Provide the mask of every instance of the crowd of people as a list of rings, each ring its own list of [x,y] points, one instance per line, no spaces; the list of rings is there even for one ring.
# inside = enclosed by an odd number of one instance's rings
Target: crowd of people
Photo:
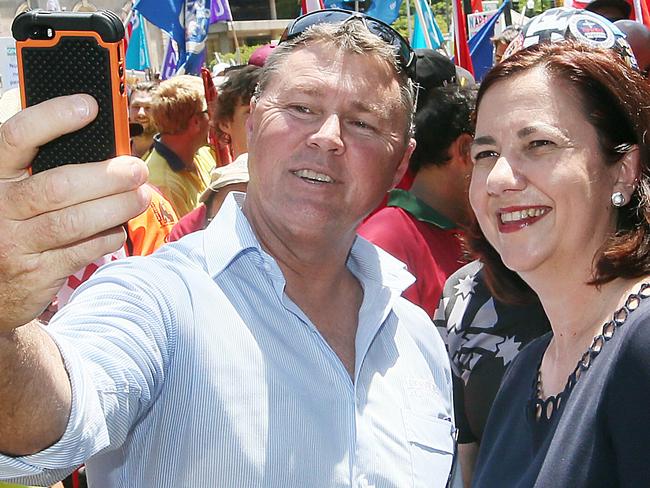
[[[650,334],[645,319],[650,307],[650,108],[650,30],[604,0],[596,0],[591,11],[557,7],[495,37],[495,65],[479,85],[444,55],[429,49],[414,50],[392,27],[364,14],[334,9],[313,12],[293,20],[278,43],[258,50],[247,65],[228,68],[215,79],[217,97],[201,77],[182,75],[164,81],[134,83],[128,91],[133,155],[30,174],[28,165],[43,143],[88,124],[98,112],[94,99],[82,94],[59,98],[20,111],[17,105],[0,122],[0,363],[0,480],[50,487],[84,465],[88,486],[105,487],[487,487],[640,487],[650,481],[650,459],[644,446],[650,431],[644,408],[650,400]]]

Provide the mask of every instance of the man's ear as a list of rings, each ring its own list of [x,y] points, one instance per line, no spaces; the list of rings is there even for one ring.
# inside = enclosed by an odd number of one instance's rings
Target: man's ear
[[[416,146],[416,141],[411,137],[406,148],[403,156],[398,165],[396,169],[395,175],[392,182],[390,190],[394,189],[397,186],[404,176],[408,169],[411,156]]]
[[[471,166],[471,162],[470,151],[471,143],[473,139],[472,135],[465,133],[461,133],[452,143],[449,149],[449,154],[452,160],[461,162],[465,165]]]
[[[253,96],[250,100],[250,112],[245,123],[245,126],[247,135],[247,139],[250,141],[251,140],[252,130],[252,122],[255,109],[257,105],[257,100],[255,96]]]
[[[625,196],[626,202],[629,202],[632,195],[638,183],[638,179],[641,171],[640,164],[640,157],[638,145],[633,145],[622,157],[618,165],[618,172],[616,181],[614,185],[613,192],[620,192]]]
[[[218,128],[221,132],[230,136],[232,121],[228,121],[226,122],[218,122],[217,124]]]

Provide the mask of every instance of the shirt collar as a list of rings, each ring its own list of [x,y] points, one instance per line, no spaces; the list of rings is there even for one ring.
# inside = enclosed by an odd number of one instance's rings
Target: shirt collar
[[[436,211],[412,193],[401,189],[395,189],[390,192],[387,206],[398,207],[403,209],[408,212],[420,221],[432,224],[444,230],[449,230],[456,229],[457,225],[452,221]]]
[[[264,254],[258,241],[247,219],[241,209],[245,199],[245,193],[237,192],[230,192],[226,197],[219,211],[205,230],[203,236],[203,244],[208,273],[214,277],[220,273],[241,253],[247,250],[256,250],[260,256]]]
[[[161,134],[155,134],[154,139],[153,148],[166,160],[171,169],[175,172],[179,172],[185,169],[185,164],[175,152],[161,141]]]
[[[241,209],[246,197],[245,193],[231,192],[226,198],[221,208],[204,232],[203,245],[208,274],[213,277],[222,272],[238,255],[252,250],[264,261],[273,260],[273,266],[268,270],[274,274],[281,272],[274,261],[261,247],[253,230]],[[364,239],[357,236],[354,242],[346,265],[364,285],[386,286],[400,293],[414,282],[414,278],[407,270],[403,263]]]

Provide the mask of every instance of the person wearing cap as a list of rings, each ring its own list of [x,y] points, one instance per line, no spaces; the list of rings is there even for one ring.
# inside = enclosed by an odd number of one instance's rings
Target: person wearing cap
[[[416,81],[418,84],[418,104],[417,108],[421,107],[425,102],[431,90],[456,82],[456,68],[452,61],[445,55],[432,49],[421,48],[415,50],[417,64]]]
[[[180,75],[161,82],[152,99],[151,114],[160,133],[154,137],[154,148],[146,160],[149,170],[149,182],[156,187],[171,204],[179,219],[197,207],[199,197],[207,187],[210,177],[210,171],[217,165],[214,156],[206,145],[208,140],[209,118],[201,78],[188,75]]]
[[[409,271],[416,279],[415,283],[406,289],[403,296],[422,308],[432,317],[437,305],[446,279],[464,263],[459,237],[461,226],[468,223],[470,219],[467,198],[468,181],[472,166],[469,157],[469,147],[473,132],[472,114],[476,89],[472,87],[461,87],[455,83],[454,64],[446,57],[430,50],[427,55],[421,49],[418,53],[417,79],[420,89],[415,120],[415,137],[417,144],[408,167],[415,176],[410,190],[395,189],[390,192],[387,206],[374,214],[361,225],[358,231],[360,235],[366,238],[406,264]]]
[[[252,52],[247,64],[259,67],[263,67],[268,57],[273,51],[277,44],[272,43],[268,43],[258,47]]]
[[[400,262],[356,234],[358,224],[402,177],[415,144],[410,134],[413,111],[413,55],[408,43],[384,23],[354,12],[323,9],[293,21],[265,65],[247,124],[249,183],[246,195],[232,191],[209,227],[163,247],[151,256],[128,258],[105,267],[86,283],[46,330],[31,321],[46,303],[41,297],[60,284],[60,277],[95,253],[122,245],[121,223],[145,208],[149,197],[140,188],[148,175],[138,159],[128,157],[28,175],[25,169],[38,144],[90,121],[98,110],[90,97],[80,95],[52,100],[33,107],[0,128],[0,249],[15,252],[0,252],[0,370],[0,478],[43,481],[57,478],[85,460],[90,487],[211,486],[246,488],[292,486],[317,488],[373,486],[379,488],[418,486],[442,488],[459,480],[452,468],[455,448],[450,370],[444,345],[425,312],[400,296],[413,279]],[[16,401],[35,400],[28,412],[15,406]],[[69,233],[52,227],[52,221],[69,222]]]
[[[416,59],[417,69],[417,91],[416,110],[424,104],[430,90],[451,83],[460,81],[461,78],[468,81],[468,84],[474,84],[473,78],[470,83],[471,75],[466,71],[470,78],[465,77],[464,70],[459,67],[455,67],[448,57],[437,51],[430,49],[414,49]],[[407,190],[411,188],[415,176],[411,170],[408,170],[396,187],[396,189]],[[387,206],[390,194],[386,194],[379,206],[369,215],[368,220],[375,214]]]

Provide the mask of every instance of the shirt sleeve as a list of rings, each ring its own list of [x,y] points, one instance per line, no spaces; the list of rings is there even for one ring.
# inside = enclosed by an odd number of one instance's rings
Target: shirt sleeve
[[[32,484],[49,484],[61,478],[100,451],[116,449],[122,445],[133,425],[145,414],[162,387],[168,363],[172,355],[175,339],[173,308],[151,284],[165,281],[165,277],[141,271],[132,259],[116,262],[101,269],[75,293],[71,302],[57,314],[46,330],[59,347],[71,382],[72,396],[71,414],[63,437],[52,446],[37,454],[21,457],[0,456],[0,479]]]
[[[478,440],[473,433],[466,414],[464,392],[464,383],[462,379],[452,373],[454,398],[454,410],[458,432],[458,443],[463,444],[478,442]]]

